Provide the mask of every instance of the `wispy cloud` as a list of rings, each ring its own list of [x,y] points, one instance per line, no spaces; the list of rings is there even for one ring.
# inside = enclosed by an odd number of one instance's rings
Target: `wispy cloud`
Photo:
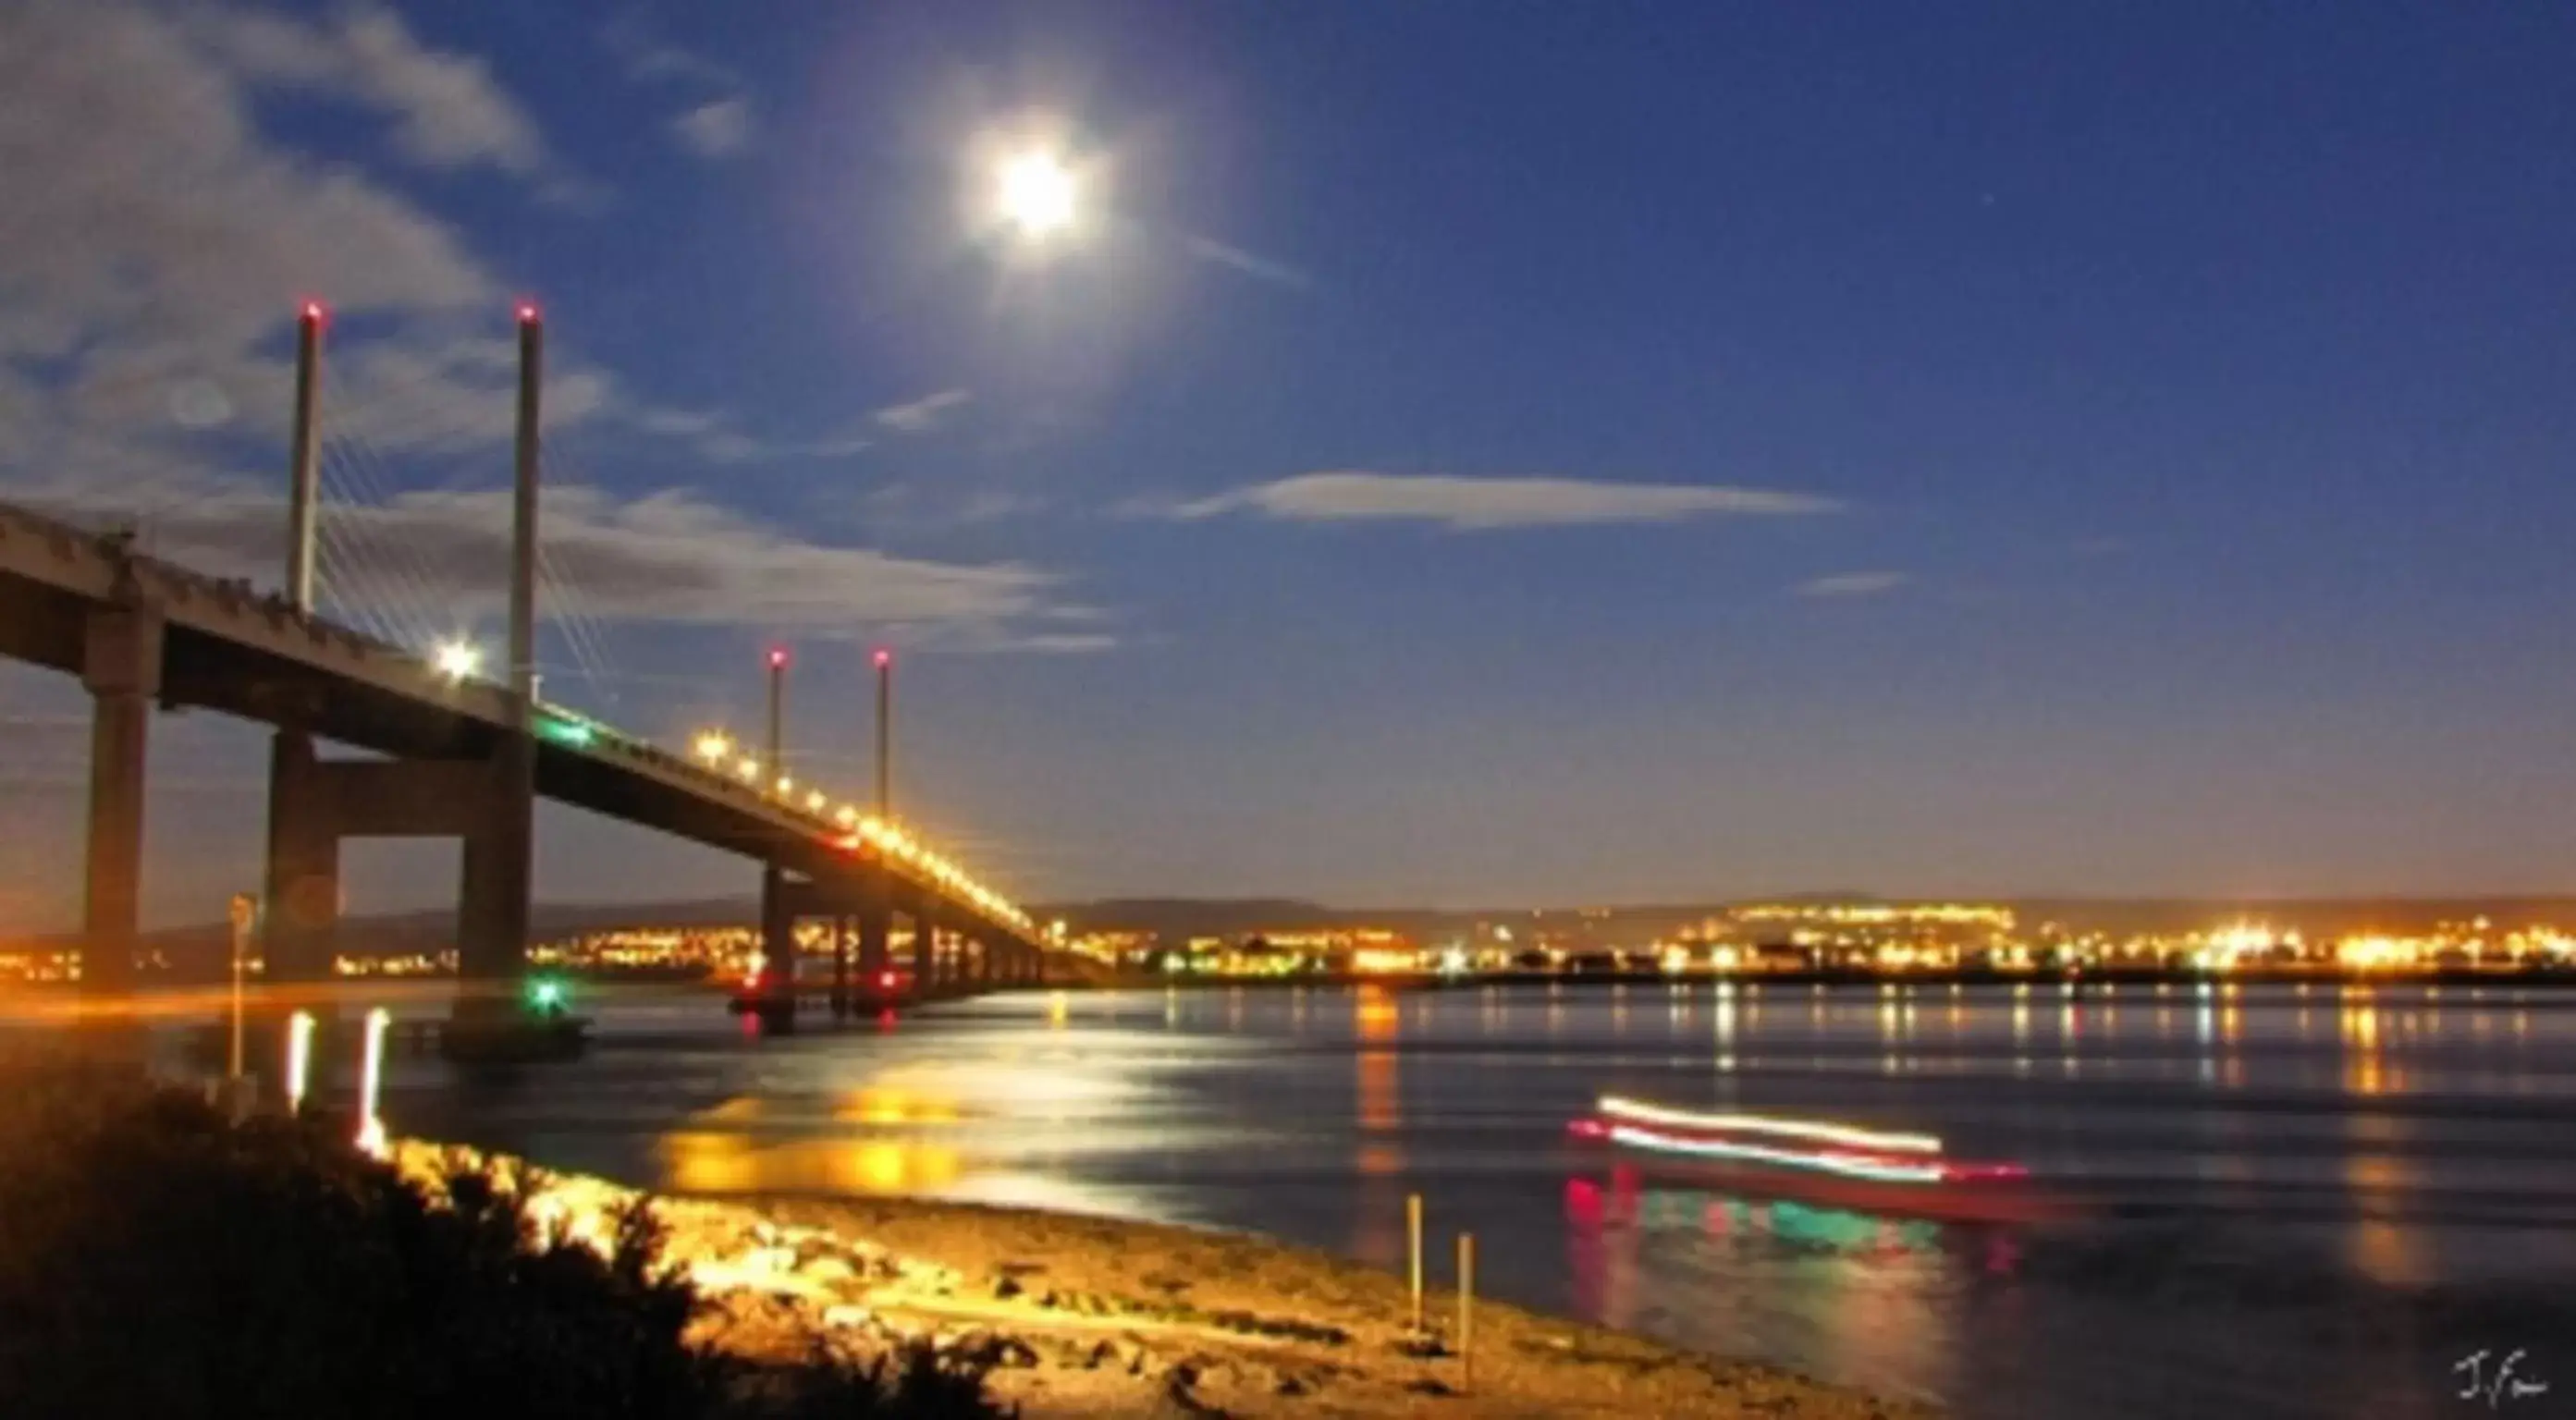
[[[577,590],[589,614],[603,621],[760,626],[786,631],[900,626],[912,638],[984,649],[1071,650],[1062,641],[1061,577],[1020,563],[953,563],[902,557],[878,549],[822,543],[710,502],[692,489],[672,488],[629,499],[590,486],[566,484],[544,490],[540,519],[549,573]],[[329,508],[331,567],[326,594],[345,604],[365,604],[400,620],[414,613],[472,620],[500,615],[507,576],[510,506],[508,489],[402,491],[383,504]],[[265,579],[279,560],[283,509],[275,490],[243,480],[182,475],[150,497],[152,513],[137,524],[155,552],[210,574]],[[128,517],[139,490],[65,485],[13,489],[13,496],[84,521]]]
[[[365,467],[372,492],[330,498],[326,516],[337,585],[428,618],[490,613],[506,548],[507,495],[405,484],[422,473],[454,476],[460,454],[507,443],[515,362],[504,287],[454,228],[365,166],[317,160],[262,131],[255,99],[262,87],[301,85],[393,119],[401,161],[485,168],[539,179],[559,169],[479,62],[427,48],[387,13],[362,5],[317,23],[270,19],[217,35],[223,13],[123,0],[17,0],[0,5],[0,151],[15,159],[0,217],[0,494],[93,522],[134,522],[155,551],[214,574],[269,580],[278,564],[279,479],[225,474],[245,449],[281,448],[293,374],[284,341],[299,297],[327,300],[335,320],[325,392],[325,480]],[[1061,577],[1037,566],[924,560],[749,516],[684,487],[623,498],[553,464],[568,446],[552,443],[543,526],[550,562],[603,618],[824,629],[868,621],[921,636],[997,641],[1094,629],[1062,621]],[[680,442],[708,461],[845,453],[866,442],[860,430],[804,441],[764,437],[724,410],[657,406],[629,394],[611,372],[565,349],[547,380],[548,428],[582,425]],[[461,95],[458,113],[440,114],[440,95]]]
[[[348,100],[389,119],[395,151],[414,163],[437,169],[488,167],[535,182],[551,197],[586,195],[589,185],[570,174],[549,150],[533,120],[478,58],[432,49],[416,39],[398,12],[378,3],[358,3],[342,7],[328,22],[306,23],[278,15],[213,6],[184,12],[188,32],[243,82],[262,87],[295,89]]]
[[[736,464],[794,458],[834,459],[848,457],[874,446],[873,440],[850,432],[804,440],[759,437],[741,428],[732,415],[720,410],[697,410],[647,405],[620,406],[611,412],[644,434],[682,442],[703,459],[720,464]]]
[[[1279,520],[1321,522],[1374,520],[1426,522],[1461,532],[1535,527],[1668,522],[1701,517],[1816,515],[1840,510],[1837,502],[1808,494],[1726,486],[1618,483],[1536,477],[1476,477],[1334,471],[1307,473],[1198,500],[1132,510],[1189,521],[1242,512]]]
[[[736,97],[712,101],[686,111],[671,121],[672,130],[684,146],[701,157],[713,159],[732,155],[748,145],[753,131],[751,108],[747,99]]]
[[[1792,589],[1795,595],[1810,598],[1850,598],[1880,595],[1903,587],[1912,580],[1907,573],[1889,570],[1877,570],[1820,576],[1798,584]]]
[[[701,159],[719,160],[745,151],[754,136],[758,123],[742,77],[733,69],[654,35],[640,14],[630,12],[613,20],[600,31],[600,41],[631,82],[641,85],[673,84],[711,96],[673,115],[668,122],[669,135],[683,148]]]
[[[640,14],[630,12],[614,19],[600,31],[601,43],[633,82],[686,81],[717,88],[740,88],[740,78],[733,70],[685,48],[660,39],[648,27]]]
[[[934,392],[913,400],[878,409],[869,416],[877,425],[906,434],[916,434],[928,432],[940,426],[952,412],[970,402],[972,397],[968,390],[952,388]]]
[[[1194,256],[1269,282],[1302,290],[1310,288],[1314,283],[1309,276],[1292,268],[1242,249],[1202,236],[1188,235],[1183,238],[1184,247]]]

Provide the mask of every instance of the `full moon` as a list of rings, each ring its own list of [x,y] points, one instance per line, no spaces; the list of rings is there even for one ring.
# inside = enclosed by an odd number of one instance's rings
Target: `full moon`
[[[1074,178],[1053,154],[1033,153],[1016,157],[1003,164],[1000,175],[999,206],[1003,217],[1029,236],[1046,236],[1069,225],[1074,217]]]

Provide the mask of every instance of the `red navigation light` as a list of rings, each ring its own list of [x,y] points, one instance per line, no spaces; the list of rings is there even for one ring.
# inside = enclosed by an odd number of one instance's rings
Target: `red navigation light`
[[[305,322],[318,325],[325,320],[325,309],[319,301],[307,300],[301,304],[300,317]]]
[[[523,326],[537,323],[539,319],[539,310],[533,301],[523,299],[516,306],[516,318]]]
[[[783,648],[772,648],[767,654],[767,663],[773,669],[783,669],[789,664],[789,653]]]
[[[873,663],[878,669],[883,669],[889,666],[891,662],[891,653],[889,649],[879,648],[873,654]]]
[[[892,990],[896,984],[896,975],[891,971],[880,972],[879,984],[882,989]]]

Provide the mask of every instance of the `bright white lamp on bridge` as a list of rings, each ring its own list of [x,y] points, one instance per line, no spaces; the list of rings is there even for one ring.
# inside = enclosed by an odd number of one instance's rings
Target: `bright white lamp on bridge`
[[[694,749],[698,756],[711,762],[721,762],[731,755],[733,750],[732,742],[728,736],[719,731],[707,731],[699,734],[694,741]]]
[[[461,680],[474,675],[481,664],[481,651],[470,643],[459,640],[451,640],[440,644],[434,651],[433,664],[438,673],[452,680]]]
[[[1004,161],[999,176],[998,206],[1002,217],[1026,237],[1047,237],[1071,225],[1075,214],[1075,178],[1055,154],[1042,151],[1023,153]]]

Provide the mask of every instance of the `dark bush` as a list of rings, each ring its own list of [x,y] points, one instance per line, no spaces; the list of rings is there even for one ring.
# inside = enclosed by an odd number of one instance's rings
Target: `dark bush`
[[[263,1117],[237,1127],[193,1094],[154,1086],[131,1070],[45,1054],[0,1060],[0,1415],[19,1420],[58,1417],[374,1417],[473,1420],[579,1416],[706,1417],[774,1413],[742,1365],[684,1344],[695,1301],[687,1285],[656,1268],[661,1233],[647,1209],[622,1217],[613,1255],[536,1235],[512,1191],[486,1175],[451,1179],[445,1205],[349,1144],[343,1127]],[[771,1380],[814,1399],[798,1416],[977,1416],[993,1414],[978,1372],[959,1372],[925,1351],[892,1374],[823,1364]]]

